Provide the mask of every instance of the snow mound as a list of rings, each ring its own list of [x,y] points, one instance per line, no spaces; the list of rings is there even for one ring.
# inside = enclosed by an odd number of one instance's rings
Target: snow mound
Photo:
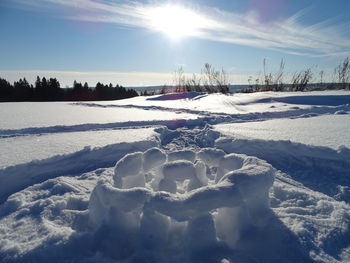
[[[285,96],[283,97],[265,98],[255,101],[255,103],[261,103],[276,102],[292,104],[301,105],[319,105],[336,106],[348,104],[350,103],[350,96],[348,95],[311,95],[307,94],[309,95]]]
[[[261,159],[265,160],[279,170],[285,173],[305,186],[315,191],[323,193],[337,200],[350,203],[350,189],[349,191],[350,179],[349,175],[350,167],[350,149],[346,147],[341,147],[337,150],[325,147],[321,147],[302,144],[289,141],[267,141],[256,139],[242,139],[227,137],[221,137],[214,142],[216,147],[221,149],[228,153],[237,153],[255,156]]]
[[[91,171],[101,167],[109,167],[115,164],[115,158],[120,158],[130,151],[131,148],[135,151],[144,151],[147,149],[158,145],[158,142],[154,140],[144,140],[128,143],[122,143],[110,144],[106,146],[93,148],[87,147],[77,152],[56,156],[42,160],[35,160],[29,163],[21,164],[0,170],[0,203],[6,200],[7,197],[31,185],[45,181],[49,179],[65,175],[82,174],[80,173]]]
[[[141,252],[150,254],[158,261],[168,253],[175,254],[184,259],[199,257],[209,247],[234,249],[245,235],[244,231],[248,228],[262,227],[268,224],[268,218],[270,213],[269,204],[269,190],[274,181],[275,169],[264,161],[257,158],[239,154],[233,154],[225,155],[223,151],[210,148],[203,149],[197,153],[190,150],[167,154],[158,148],[152,148],[145,152],[137,152],[126,155],[116,163],[113,179],[100,180],[91,194],[88,211],[90,227],[96,231],[109,231],[116,236],[107,236],[103,242],[108,244],[111,237],[114,243],[102,247],[100,252],[106,256],[118,260],[133,260],[139,257]],[[219,255],[216,261],[224,258],[224,252]]]
[[[150,98],[146,99],[152,101],[155,101],[173,100],[188,99],[199,99],[207,95],[207,94],[200,92],[184,92],[180,93],[175,93],[165,94],[163,95]]]
[[[270,193],[271,203],[271,207],[281,222],[289,227],[299,242],[299,247],[307,248],[310,256],[313,260],[312,262],[350,262],[350,209],[349,205],[344,202],[339,202],[321,193],[314,191],[302,186],[299,182],[293,181],[284,174],[277,174],[275,181]],[[277,241],[272,230],[269,235]],[[291,242],[289,246],[291,248],[294,246]],[[290,254],[286,251],[286,258]],[[303,262],[299,259],[294,262]],[[264,242],[268,245],[268,239]]]

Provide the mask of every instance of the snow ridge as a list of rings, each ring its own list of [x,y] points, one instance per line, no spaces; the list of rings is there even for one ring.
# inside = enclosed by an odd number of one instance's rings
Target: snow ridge
[[[65,175],[75,175],[90,171],[104,167],[108,167],[114,164],[115,160],[120,158],[127,152],[135,150],[144,150],[158,145],[157,140],[149,140],[132,143],[121,143],[93,149],[86,147],[82,150],[74,153],[54,157],[43,160],[33,161],[29,163],[13,166],[0,170],[0,204],[5,201],[8,196],[31,185],[39,183],[49,179]]]

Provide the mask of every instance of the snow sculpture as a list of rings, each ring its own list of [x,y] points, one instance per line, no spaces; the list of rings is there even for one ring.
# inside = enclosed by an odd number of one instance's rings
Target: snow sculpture
[[[180,246],[195,253],[209,245],[223,242],[234,248],[248,228],[261,227],[267,223],[267,216],[269,212],[269,189],[273,183],[275,171],[273,167],[264,161],[257,158],[239,154],[226,154],[221,150],[210,148],[203,149],[197,153],[190,150],[174,152],[167,154],[157,148],[153,148],[143,153],[139,152],[128,154],[117,162],[113,181],[100,181],[91,195],[89,206],[89,217],[91,226],[97,229],[104,226],[110,227],[117,230],[124,235],[131,234],[134,238],[128,244],[129,255],[112,254],[116,258],[125,258],[131,255],[140,245],[145,249],[156,249],[161,247],[174,245],[174,241],[169,241],[176,239],[176,248]]]
[[[194,152],[190,150],[182,150],[178,151],[174,151],[169,153],[168,156],[168,161],[186,160],[193,162],[195,161],[196,156],[195,152]]]

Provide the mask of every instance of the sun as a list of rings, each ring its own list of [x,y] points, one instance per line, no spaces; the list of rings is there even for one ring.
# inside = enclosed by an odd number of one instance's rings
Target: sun
[[[147,11],[147,18],[150,24],[150,29],[161,32],[165,34],[172,39],[177,40],[187,36],[194,36],[199,35],[201,30],[205,27],[206,19],[192,11],[181,6],[175,5],[163,5],[165,6],[155,7]]]

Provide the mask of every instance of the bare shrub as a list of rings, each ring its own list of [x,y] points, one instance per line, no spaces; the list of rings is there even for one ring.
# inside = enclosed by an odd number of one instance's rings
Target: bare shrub
[[[279,68],[279,70],[273,74],[274,73],[267,73],[267,69],[266,59],[264,59],[263,62],[264,82],[264,86],[262,87],[263,91],[282,91],[284,86],[283,81],[284,70],[285,64],[285,62],[282,58],[281,60]]]
[[[217,92],[224,93],[229,93],[228,80],[228,76],[225,70],[222,69],[221,71],[217,70],[212,66],[208,63],[205,63],[204,67],[202,70],[200,75],[193,74],[191,78],[186,78],[183,68],[181,67],[175,71],[174,76],[174,81],[175,87],[174,92],[188,92],[192,91],[213,93]]]
[[[292,78],[292,85],[291,87],[292,91],[303,91],[306,89],[307,85],[310,81],[311,80],[313,75],[311,70],[309,67],[308,69],[298,72],[294,73],[293,77]]]
[[[350,88],[350,83],[349,85],[350,79],[350,64],[349,57],[346,57],[335,69],[335,73],[338,79],[338,83],[340,84],[342,88]]]

